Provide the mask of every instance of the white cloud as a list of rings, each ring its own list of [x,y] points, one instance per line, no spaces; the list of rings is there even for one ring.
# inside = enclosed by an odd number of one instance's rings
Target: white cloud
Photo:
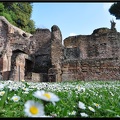
[[[78,34],[74,33],[70,33],[69,37],[70,36],[76,36]]]

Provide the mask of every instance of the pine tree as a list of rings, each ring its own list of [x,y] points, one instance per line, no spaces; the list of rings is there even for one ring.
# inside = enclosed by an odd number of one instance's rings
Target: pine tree
[[[116,17],[116,19],[120,19],[120,2],[115,2],[114,5],[113,3],[109,9],[110,14]]]

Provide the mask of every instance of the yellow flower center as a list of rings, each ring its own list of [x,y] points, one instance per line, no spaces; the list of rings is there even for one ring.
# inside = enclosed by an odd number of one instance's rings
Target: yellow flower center
[[[95,103],[93,104],[97,107],[99,107],[99,104]]]
[[[15,99],[14,97],[14,100],[18,100],[17,96]]]
[[[44,93],[43,95],[49,99],[51,98],[50,94],[48,93]]]
[[[1,95],[4,95],[5,92],[3,92],[5,91],[1,92]]]
[[[30,112],[33,114],[37,114],[38,112],[38,108],[35,106],[31,106],[30,108]]]
[[[97,108],[99,105],[100,104],[96,104]]]
[[[21,80],[23,82],[26,80]]]

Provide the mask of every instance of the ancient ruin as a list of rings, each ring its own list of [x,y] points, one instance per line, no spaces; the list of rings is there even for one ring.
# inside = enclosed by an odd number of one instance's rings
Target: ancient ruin
[[[1,72],[0,79],[5,80],[11,80],[18,81],[22,80],[40,82],[57,82],[73,80],[120,80],[120,33],[116,30],[114,21],[110,21],[111,23],[111,28],[101,28],[94,30],[91,35],[81,35],[71,36],[64,39],[64,45],[62,45],[62,34],[58,26],[54,25],[51,27],[51,31],[48,29],[37,29],[35,33],[31,34],[27,33],[11,24],[2,16],[0,16],[0,70]]]

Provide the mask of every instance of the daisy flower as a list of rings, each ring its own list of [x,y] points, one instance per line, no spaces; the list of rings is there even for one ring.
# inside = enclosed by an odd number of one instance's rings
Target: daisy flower
[[[25,82],[24,78],[23,80],[22,78],[21,82]]]
[[[55,102],[59,101],[59,97],[55,95],[55,94],[50,92],[46,92],[43,90],[39,91],[37,91],[33,93],[33,96],[40,99],[47,101],[51,101],[55,106]]]
[[[77,85],[77,90],[81,92],[85,92],[85,88],[78,86]]]
[[[85,113],[81,113],[79,114],[83,117],[87,117],[89,116]]]
[[[3,96],[5,93],[5,91],[0,91],[0,96]]]
[[[44,111],[44,106],[41,104],[32,100],[28,100],[25,104],[24,107],[25,107],[24,111],[26,116],[31,117],[41,117],[45,116]]]
[[[28,94],[30,93],[28,91],[25,91],[21,93]]]
[[[4,88],[4,84],[0,84],[0,90],[3,90]]]
[[[88,105],[88,109],[93,112],[95,112],[94,108],[93,108],[89,106]]]
[[[100,108],[100,105],[96,103],[93,103],[94,106],[98,108]]]
[[[118,115],[114,116],[120,118],[120,116]]]
[[[22,89],[25,91],[29,91],[29,88],[23,87]]]
[[[78,107],[82,109],[86,109],[85,104],[84,103],[79,101],[78,106]]]
[[[76,111],[71,111],[73,112],[67,113],[70,115],[76,115]]]
[[[11,98],[14,102],[18,102],[20,99],[20,97],[16,95],[15,95]]]

